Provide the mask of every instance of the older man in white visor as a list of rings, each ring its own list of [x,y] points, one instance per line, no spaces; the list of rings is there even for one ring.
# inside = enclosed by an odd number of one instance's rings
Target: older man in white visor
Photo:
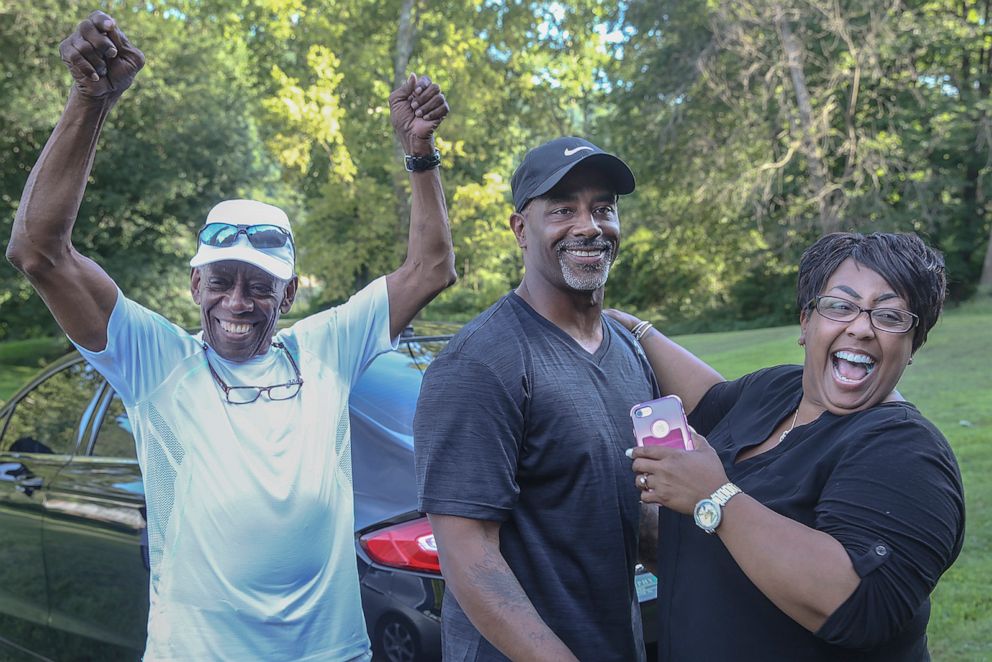
[[[191,293],[201,312],[202,331],[195,336],[124,296],[110,276],[72,246],[71,237],[103,122],[145,61],[108,15],[94,11],[61,46],[74,81],[67,106],[27,182],[7,252],[8,259],[25,274],[80,352],[107,378],[123,400],[133,428],[145,486],[151,573],[146,660],[370,660],[371,654],[362,613],[354,549],[348,399],[352,384],[376,355],[389,349],[417,311],[454,280],[453,254],[432,134],[449,111],[443,95],[428,78],[412,76],[390,96],[391,118],[411,173],[412,209],[407,260],[399,269],[372,282],[341,306],[311,316],[276,333],[278,317],[291,309],[296,293],[295,250],[289,218],[277,207],[250,200],[228,200],[213,207],[198,235],[199,245],[191,264]]]

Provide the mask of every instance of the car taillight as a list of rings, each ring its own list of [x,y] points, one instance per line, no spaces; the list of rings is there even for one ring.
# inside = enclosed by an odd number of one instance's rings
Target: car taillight
[[[361,536],[359,542],[374,562],[386,566],[403,569],[430,572],[440,574],[440,564],[435,539],[427,518],[421,518],[377,530]]]

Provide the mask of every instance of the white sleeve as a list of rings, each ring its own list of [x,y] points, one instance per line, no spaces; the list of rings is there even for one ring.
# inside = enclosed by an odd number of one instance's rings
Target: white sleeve
[[[108,323],[106,348],[98,352],[87,350],[69,338],[84,357],[102,374],[121,397],[125,405],[129,407],[142,400],[164,381],[173,368],[184,358],[197,350],[197,341],[182,328],[124,296],[118,288],[118,297]]]
[[[281,335],[287,340],[298,342],[301,350],[305,350],[315,355],[323,362],[337,367],[341,375],[349,376],[352,385],[375,357],[398,346],[398,340],[390,337],[389,303],[385,277],[380,277],[355,294],[345,303],[303,319]]]

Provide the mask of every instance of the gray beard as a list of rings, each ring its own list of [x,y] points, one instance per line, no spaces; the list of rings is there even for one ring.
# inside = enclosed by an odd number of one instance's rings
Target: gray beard
[[[600,267],[591,265],[585,267],[574,265],[568,262],[563,250],[558,253],[558,257],[564,280],[570,288],[581,291],[595,291],[605,286],[613,261],[614,254],[611,249],[610,254]]]

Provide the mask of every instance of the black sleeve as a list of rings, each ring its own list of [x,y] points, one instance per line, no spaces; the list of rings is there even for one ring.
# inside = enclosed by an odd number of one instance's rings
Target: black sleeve
[[[414,422],[415,459],[418,484],[419,510],[426,513],[450,515],[493,521],[505,521],[517,500],[519,489],[516,479],[517,464],[523,429],[523,405],[515,400],[498,376],[485,364],[468,357],[454,354],[440,357],[426,370]]]
[[[925,421],[904,414],[899,419],[887,421],[883,429],[851,429],[856,440],[828,480],[817,507],[816,528],[833,536],[845,547],[862,582],[848,600],[834,612],[816,634],[831,644],[852,648],[870,648],[892,639],[912,618],[960,551],[964,524],[963,492],[957,466],[945,439]]]
[[[720,382],[711,387],[692,411],[687,413],[687,419],[690,425],[703,436],[707,436],[718,423],[725,417],[744,394],[746,389],[770,369],[765,369],[746,375],[736,380]]]

